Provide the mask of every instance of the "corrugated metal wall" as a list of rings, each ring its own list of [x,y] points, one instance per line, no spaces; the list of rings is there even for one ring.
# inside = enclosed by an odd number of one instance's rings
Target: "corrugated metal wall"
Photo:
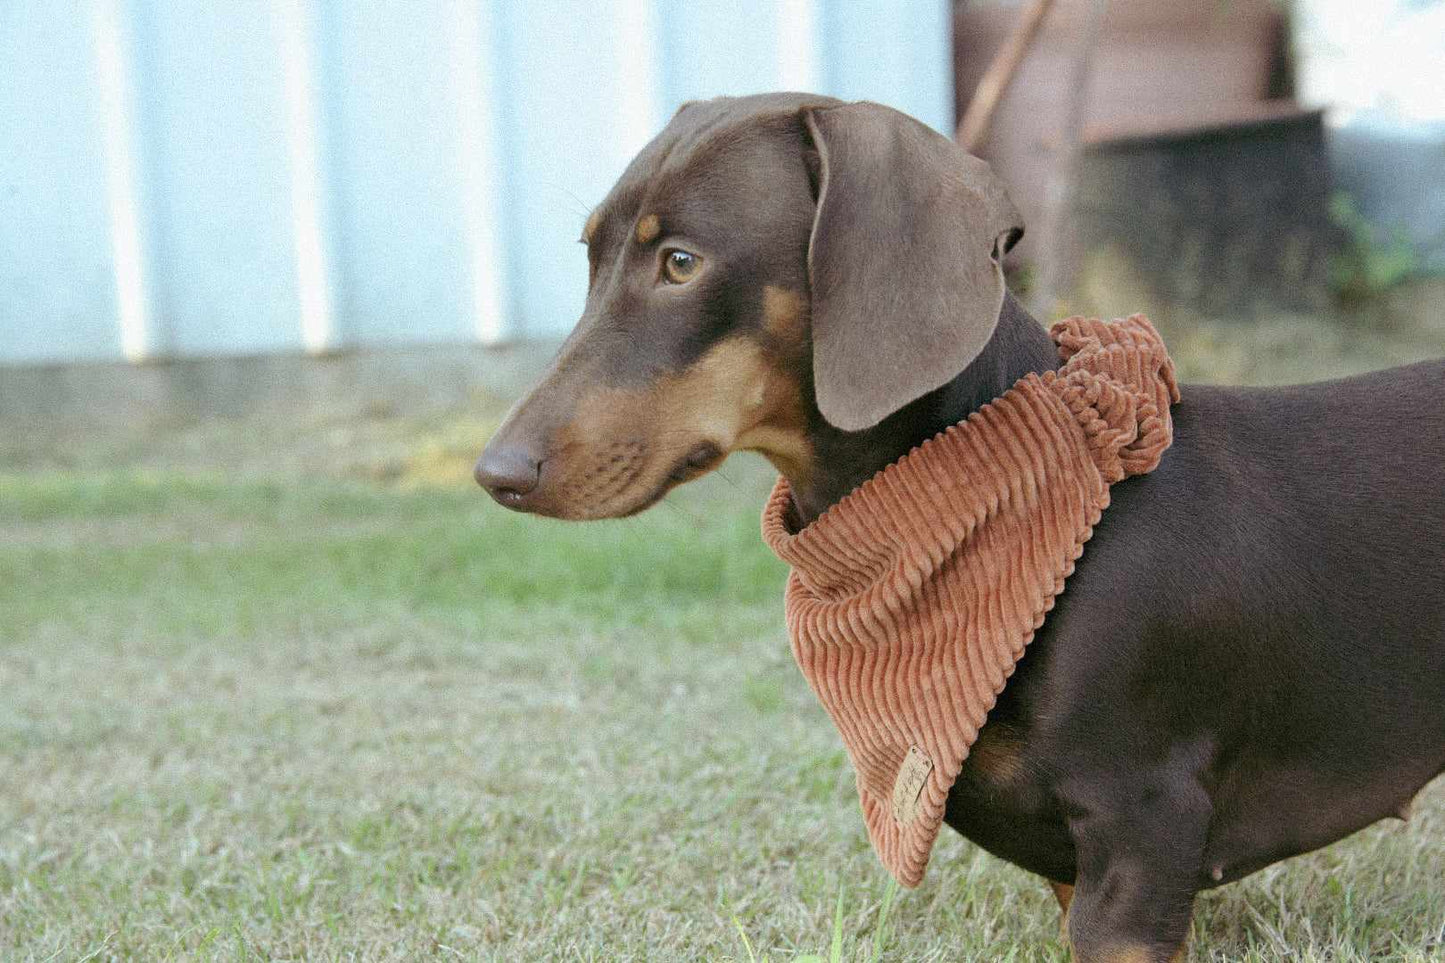
[[[500,339],[565,332],[580,312],[585,289],[585,254],[575,242],[583,220],[635,152],[686,99],[778,89],[802,89],[890,103],[946,131],[952,123],[948,0],[226,0],[5,0],[0,3],[0,364],[334,349],[387,343]]]

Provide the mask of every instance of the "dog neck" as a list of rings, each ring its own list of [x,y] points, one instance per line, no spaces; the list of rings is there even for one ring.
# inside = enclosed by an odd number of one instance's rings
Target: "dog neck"
[[[982,353],[954,379],[897,411],[872,428],[850,433],[832,427],[816,412],[809,429],[814,457],[809,478],[788,478],[796,499],[797,524],[805,525],[880,470],[898,460],[922,442],[962,420],[1012,387],[1019,377],[1058,368],[1057,348],[1046,331],[1018,302],[1011,293],[1006,293],[994,334]]]
[[[1172,405],[1180,399],[1171,361],[1156,330],[1142,314],[1113,322],[1074,317],[1055,326],[1052,338],[1062,362],[1057,375],[1024,378],[956,427],[925,441],[801,530],[793,524],[796,505],[789,481],[779,480],[762,513],[762,538],[791,571],[784,602],[792,653],[850,749],[867,829],[881,860],[905,887],[919,883],[950,799],[953,780],[1001,693],[1110,502],[1110,485],[1155,470],[1173,440]]]

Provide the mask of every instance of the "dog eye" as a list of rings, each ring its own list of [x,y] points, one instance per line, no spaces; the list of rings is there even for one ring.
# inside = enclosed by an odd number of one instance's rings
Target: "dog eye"
[[[674,284],[683,284],[690,280],[696,275],[701,263],[701,258],[681,249],[671,249],[664,254],[663,267],[663,272],[667,281]]]

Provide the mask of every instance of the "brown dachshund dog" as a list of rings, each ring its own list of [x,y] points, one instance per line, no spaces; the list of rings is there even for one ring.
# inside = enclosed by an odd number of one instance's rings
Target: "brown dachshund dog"
[[[1175,442],[1157,471],[1122,482],[1067,587],[1001,696],[949,796],[947,823],[982,847],[1051,881],[1065,911],[1069,940],[1078,961],[1165,961],[1182,955],[1195,894],[1406,811],[1414,795],[1445,767],[1445,361],[1328,383],[1266,390],[1187,385],[1174,412]],[[1058,359],[1050,336],[1005,291],[998,260],[1021,232],[1018,216],[986,165],[911,118],[877,105],[785,93],[688,104],[636,158],[585,225],[591,275],[585,313],[538,386],[515,407],[477,462],[477,479],[502,506],[573,520],[632,515],[741,448],[763,453],[789,480],[804,522],[928,438]]]

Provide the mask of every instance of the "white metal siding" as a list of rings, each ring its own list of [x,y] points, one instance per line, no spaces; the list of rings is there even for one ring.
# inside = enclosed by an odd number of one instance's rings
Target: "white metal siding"
[[[576,321],[585,291],[585,256],[575,241],[586,214],[637,150],[685,99],[777,89],[802,89],[887,102],[947,131],[952,117],[947,0],[748,0],[708,3],[636,0],[12,0],[0,4],[0,364],[313,350],[385,343],[488,340],[562,333]]]

